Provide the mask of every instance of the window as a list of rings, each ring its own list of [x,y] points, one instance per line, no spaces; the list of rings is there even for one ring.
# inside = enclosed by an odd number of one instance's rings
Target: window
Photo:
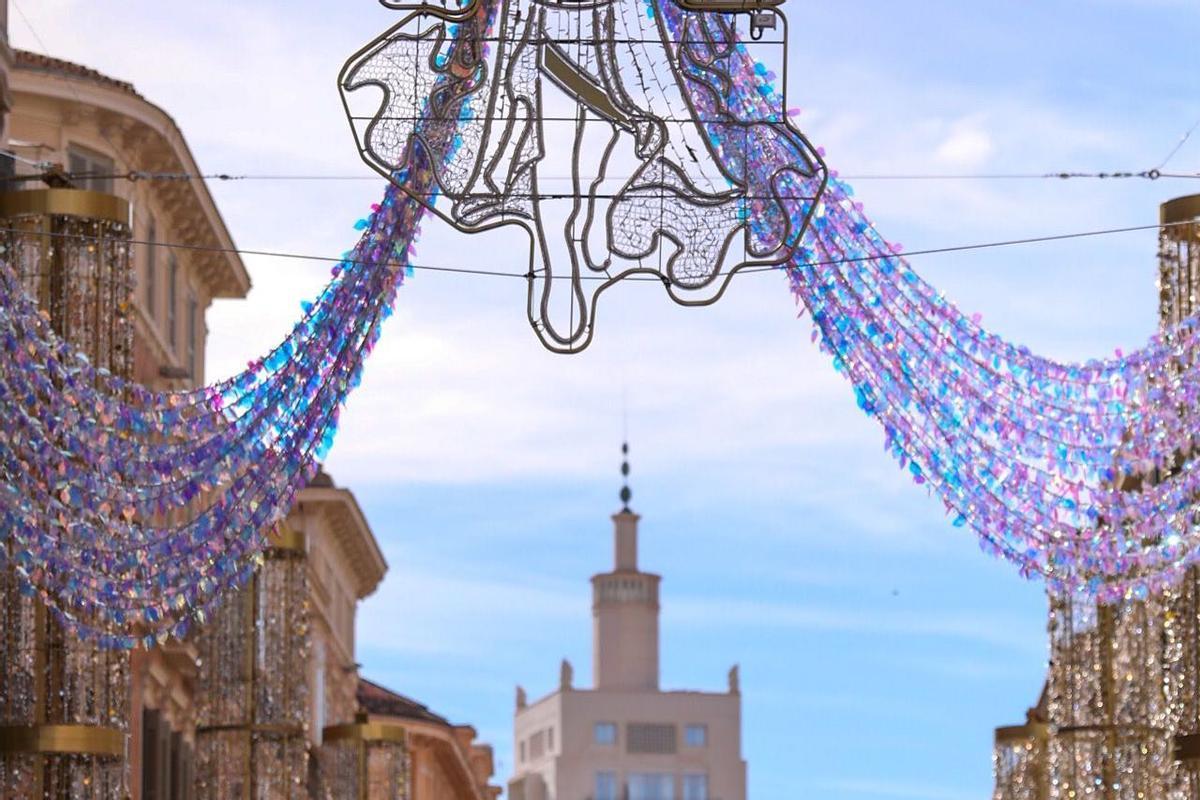
[[[146,309],[151,319],[156,319],[157,311],[157,235],[156,222],[153,217],[149,217],[146,236],[147,244],[145,249],[146,255],[146,286],[145,301]]]
[[[178,338],[177,334],[176,315],[178,271],[178,262],[172,254],[168,263],[168,279],[167,294],[166,321],[169,344],[173,351],[176,347]]]
[[[597,722],[594,726],[594,743],[601,745],[613,745],[616,743],[617,731],[617,724],[609,722]]]
[[[194,294],[189,294],[188,303],[188,312],[186,321],[187,327],[187,366],[190,371],[193,381],[198,381],[200,373],[197,362],[197,330],[198,304]]]
[[[0,157],[0,178],[11,179],[16,177],[16,160],[10,157]],[[8,179],[8,181],[0,182],[0,191],[7,191],[18,188],[22,185]],[[3,12],[0,12],[1,17]]]
[[[526,742],[522,741],[519,746],[519,761],[523,764],[526,760]]]
[[[534,733],[530,738],[530,742],[529,753],[531,760],[539,760],[545,753],[545,731],[541,730]]]
[[[314,666],[313,683],[312,687],[313,721],[318,743],[323,740],[323,730],[326,724],[326,703],[325,692],[326,652],[323,644],[316,644],[312,651]]]
[[[707,774],[703,773],[690,773],[682,775],[682,800],[708,800],[708,791]]]
[[[191,747],[183,738],[182,733],[174,732],[171,738],[171,772],[172,778],[170,800],[189,800],[193,797],[194,774],[194,765]]]
[[[630,773],[628,780],[628,800],[674,800],[674,775],[670,773],[655,773]]]
[[[595,790],[593,800],[618,800],[618,791],[617,776],[615,772],[611,771],[600,771],[595,774]]]
[[[142,708],[142,758],[141,775],[142,797],[146,800],[187,800],[192,797],[193,761],[191,749],[179,732],[172,731],[167,721],[157,709]]]
[[[143,708],[141,737],[142,753],[141,782],[142,786],[142,797],[146,800],[165,800],[164,790],[166,766],[163,762],[162,756],[160,728],[165,726],[156,709]]]
[[[672,754],[677,752],[677,730],[675,725],[669,724],[628,724],[627,729],[626,744],[628,753],[649,753]]]
[[[113,188],[113,175],[115,168],[113,159],[95,151],[76,145],[69,145],[68,150],[68,171],[73,175],[84,175],[85,177],[75,179],[74,184],[77,188],[106,193],[111,193]]]
[[[685,729],[685,745],[688,747],[698,748],[707,746],[707,726],[703,724],[688,724]]]
[[[554,749],[554,731],[553,727],[547,728],[547,748],[549,752],[553,753]]]

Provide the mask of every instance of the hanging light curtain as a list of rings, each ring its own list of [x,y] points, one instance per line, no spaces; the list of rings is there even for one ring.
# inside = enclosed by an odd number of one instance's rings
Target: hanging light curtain
[[[1115,605],[1098,604],[1094,598],[1084,595],[1050,595],[1050,663],[1048,683],[1048,707],[1051,729],[1048,747],[1048,761],[1051,778],[1050,797],[1055,800],[1086,797],[1108,800],[1142,800],[1166,795],[1173,768],[1171,716],[1165,693],[1162,653],[1164,609],[1163,598]]]
[[[0,567],[0,798],[114,798],[124,796],[127,780],[125,759],[129,685],[128,653],[99,649],[69,632],[18,571],[17,544],[9,538]],[[98,367],[126,379],[131,372],[132,332],[128,303],[133,281],[130,259],[129,207],[123,199],[106,194],[63,187],[0,193],[0,246],[14,276],[35,301],[51,328]]]
[[[235,593],[197,637],[200,659],[196,688],[198,726],[196,734],[197,800],[285,800],[305,794],[308,779],[308,733],[310,645],[306,546],[303,534],[285,526],[277,528],[254,576]]]
[[[409,800],[411,796],[410,783],[410,757],[405,730],[400,726],[371,720],[367,714],[359,714],[354,723],[326,727],[323,732],[323,743],[320,754],[321,776],[324,796],[330,800]]]
[[[1087,593],[1051,593],[1048,726],[1002,728],[997,730],[995,800],[1032,797],[1167,798],[1174,800],[1200,800],[1200,602],[1200,573],[1194,565],[1159,595],[1103,605]],[[1159,300],[1162,329],[1169,331],[1196,311],[1200,281],[1200,196],[1178,198],[1162,205],[1159,250]],[[1119,492],[1138,492],[1169,479],[1172,464],[1114,477]],[[1047,787],[1040,796],[1038,775],[1045,775]]]
[[[1026,724],[996,728],[993,755],[995,782],[993,800],[1049,800],[1049,778],[1047,752],[1048,727],[1046,719],[1046,690],[1044,689],[1038,705],[1028,710]]]
[[[1165,687],[1175,734],[1172,742],[1175,765],[1170,796],[1173,800],[1200,800],[1200,569],[1192,565],[1181,581],[1167,592],[1164,625],[1164,647]],[[1200,194],[1173,199],[1160,206],[1160,220],[1165,226],[1159,236],[1159,271],[1160,323],[1165,330],[1195,313],[1200,304]]]

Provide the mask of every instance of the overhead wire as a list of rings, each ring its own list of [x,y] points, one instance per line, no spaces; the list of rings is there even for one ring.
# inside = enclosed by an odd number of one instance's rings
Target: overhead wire
[[[11,157],[44,170],[38,173],[0,177],[0,182],[22,182],[40,180],[52,175],[73,180],[126,180],[133,182],[153,180],[176,181],[207,180],[225,182],[260,181],[378,181],[382,179],[379,174],[240,174],[224,172],[205,173],[129,171],[123,172],[76,172],[50,171],[50,165],[44,162],[35,162],[1,150],[0,155]],[[836,174],[837,178],[843,180],[911,180],[917,181],[1020,180],[1060,180],[1083,179],[1108,180],[1139,179],[1155,181],[1162,179],[1200,179],[1200,172],[1168,172],[1155,168],[1136,171],[1070,171],[999,173],[884,173]],[[569,176],[543,176],[544,180],[570,180]]]
[[[1161,170],[1173,159],[1188,141],[1193,133],[1200,127],[1200,118],[1197,119],[1181,136],[1174,146],[1158,166],[1157,169]]]
[[[1193,223],[1188,221],[1100,229],[921,249],[902,252],[887,252],[861,256],[805,262],[807,266],[814,267],[877,261],[887,259],[983,250],[1136,232],[1168,229]],[[121,238],[122,242],[132,245],[144,245],[197,252],[208,252],[336,264],[362,265],[368,263],[359,259],[260,249],[234,248]],[[430,272],[519,279],[526,280],[534,277],[532,273],[453,266],[389,261],[388,265]],[[48,237],[54,239],[72,239],[94,241],[111,241],[113,237],[76,233],[37,231],[12,227],[0,227],[0,232]],[[735,270],[735,274],[779,271],[786,268],[782,265],[755,265]],[[664,282],[664,277],[634,274],[623,279],[635,281]],[[589,281],[608,281],[607,275],[581,275],[578,279]],[[548,276],[551,280],[573,280],[572,275]],[[715,278],[729,273],[718,273]]]
[[[926,174],[920,173],[836,175],[844,180],[907,180],[922,181],[945,180],[1057,180],[1088,179],[1107,180],[1140,179],[1155,181],[1162,179],[1200,179],[1200,173],[1162,171],[1200,126],[1199,118],[1180,138],[1157,168],[1135,171],[1066,171],[1011,173]],[[52,175],[70,180],[101,179],[137,181],[146,180],[211,180],[225,182],[256,181],[379,181],[380,175],[233,174],[227,173],[150,172],[130,169],[122,173],[63,172],[47,162],[36,162],[7,151],[0,151],[0,155],[41,169],[43,173],[0,177],[0,182],[40,180]],[[1152,224],[987,242],[810,262],[809,267],[881,260],[888,258],[963,252],[1167,228],[1181,223]],[[132,239],[126,243],[165,248],[331,263],[362,263],[355,260],[283,251],[210,246]],[[474,268],[410,263],[402,265],[414,270],[479,276],[529,279],[533,274]],[[13,0],[13,7],[44,51],[49,50],[18,2]],[[105,237],[38,231],[38,235],[100,240]],[[737,272],[777,271],[781,266],[765,265],[745,268]],[[660,282],[666,279],[657,276],[633,275],[625,279]],[[607,275],[580,276],[582,280],[609,281]],[[129,161],[115,144],[105,136],[106,140],[129,166]],[[0,228],[0,232],[29,234],[26,229]],[[570,276],[549,276],[553,279],[570,279]]]

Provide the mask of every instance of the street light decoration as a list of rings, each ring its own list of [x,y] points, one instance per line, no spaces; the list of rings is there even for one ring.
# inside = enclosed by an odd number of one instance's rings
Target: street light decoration
[[[779,269],[814,322],[813,338],[848,379],[859,408],[881,425],[886,453],[942,502],[953,525],[973,531],[983,547],[1059,593],[1081,591],[1106,603],[1143,599],[1175,583],[1199,558],[1200,316],[1182,317],[1136,352],[1079,363],[1055,362],[999,338],[922,279],[874,227],[848,184],[826,173],[819,157],[787,123],[773,69],[755,58],[750,46],[786,40],[786,21],[766,4],[731,12],[732,0],[617,0],[576,5],[481,1],[455,10],[421,7],[349,62],[341,82],[390,84],[409,73],[412,102],[392,89],[388,105],[361,119],[360,147],[391,180],[383,198],[358,225],[361,239],[333,269],[333,279],[277,349],[225,381],[192,391],[155,393],[106,368],[57,332],[29,295],[9,254],[0,264],[0,520],[3,558],[25,591],[40,598],[66,631],[110,647],[151,646],[210,618],[226,589],[248,581],[267,538],[332,445],[339,416],[407,273],[426,211],[474,232],[515,221],[531,238],[529,316],[543,341],[553,350],[576,351],[590,342],[595,305],[581,287],[642,278],[661,281],[680,302],[705,302],[719,295],[733,270]],[[551,147],[553,124],[564,125],[568,149]],[[544,185],[557,176],[567,182],[562,199]],[[1130,483],[1123,477],[1151,474],[1156,480]],[[1177,252],[1194,260],[1192,243]]]
[[[126,738],[128,720],[125,711],[130,689],[129,654],[95,648],[71,634],[44,599],[31,592],[18,540],[0,532],[0,798],[75,798],[89,800],[123,796],[127,789]],[[66,188],[43,188],[0,193],[0,251],[9,262],[4,274],[23,288],[32,311],[68,346],[110,373],[128,377],[132,366],[132,321],[127,300],[134,284],[130,252],[130,208],[124,200],[110,194]],[[4,417],[0,452],[20,433],[21,419]],[[0,361],[0,377],[9,377],[8,362]],[[7,480],[12,461],[0,468]],[[4,380],[1,391],[11,391],[12,383]],[[0,303],[0,315],[14,310]],[[0,513],[12,511],[0,499]]]
[[[732,89],[745,59],[771,59],[786,80],[787,23],[777,3],[760,0],[694,0],[685,6],[648,5],[642,0],[559,1],[521,0],[494,5],[473,0],[461,8],[383,3],[408,12],[401,21],[349,59],[338,79],[363,160],[418,202],[463,233],[479,233],[513,225],[528,235],[528,318],[543,344],[555,352],[577,352],[592,341],[598,295],[620,280],[635,276],[660,280],[671,298],[684,306],[715,303],[739,269],[783,266],[797,248],[825,184],[826,170],[817,152],[790,122],[781,94],[769,93],[767,105],[739,105]],[[415,151],[436,165],[432,187],[414,186],[405,168]],[[368,86],[382,91],[382,102],[363,111],[355,94]],[[754,38],[739,41],[738,29]],[[753,167],[770,160],[770,170]]]

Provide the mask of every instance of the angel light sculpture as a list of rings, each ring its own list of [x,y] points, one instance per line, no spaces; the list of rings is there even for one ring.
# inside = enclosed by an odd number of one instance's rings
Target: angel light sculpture
[[[683,305],[709,304],[719,298],[734,273],[749,266],[780,266],[792,256],[826,182],[826,170],[815,150],[790,123],[779,94],[767,108],[734,105],[737,64],[749,56],[747,44],[738,42],[737,27],[747,27],[756,57],[771,59],[786,76],[786,19],[776,7],[780,0],[689,0],[665,14],[643,0],[508,0],[494,4],[473,0],[461,8],[381,2],[407,15],[351,58],[338,81],[363,160],[452,226],[470,234],[516,225],[529,235],[528,317],[541,341],[552,351],[569,352],[586,348],[593,335],[597,296],[630,275],[661,280],[671,298]],[[405,170],[415,147],[437,166],[432,187],[416,187]],[[366,86],[382,90],[382,104],[359,103],[355,94]],[[751,168],[768,151],[773,157],[770,171]]]

